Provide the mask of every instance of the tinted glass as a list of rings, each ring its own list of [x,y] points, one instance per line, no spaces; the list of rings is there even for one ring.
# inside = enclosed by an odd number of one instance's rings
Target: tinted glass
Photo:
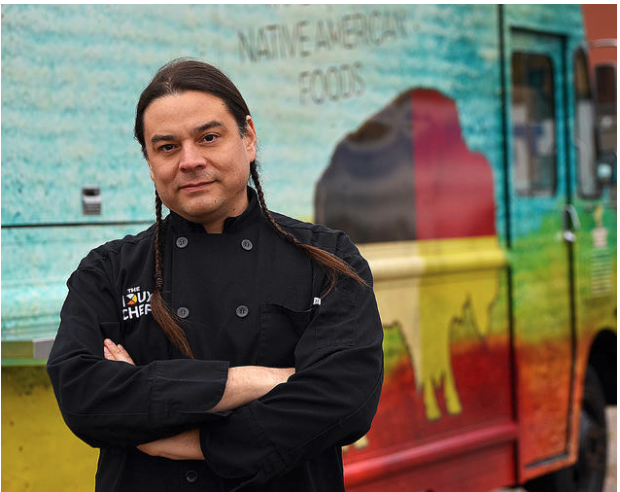
[[[579,192],[581,196],[589,197],[598,195],[600,191],[596,176],[596,114],[590,86],[587,59],[583,50],[578,48],[574,56],[574,79],[575,117],[574,142],[577,158]]]
[[[515,52],[512,57],[512,112],[513,134],[514,178],[516,192],[520,195],[551,195],[555,193],[556,173],[556,132],[553,69],[551,59],[543,55]]]
[[[604,151],[615,151],[617,147],[617,129],[616,70],[615,66],[609,65],[600,65],[595,68],[596,80],[596,90],[597,106],[599,118],[599,125],[601,136],[601,149]]]

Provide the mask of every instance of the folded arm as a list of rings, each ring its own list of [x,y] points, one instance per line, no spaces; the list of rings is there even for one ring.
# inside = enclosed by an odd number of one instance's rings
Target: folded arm
[[[251,402],[265,395],[279,384],[286,382],[291,375],[295,373],[295,368],[278,368],[258,366],[240,366],[228,368],[226,384],[221,400],[212,408],[206,411],[211,412],[218,412],[229,411]],[[104,357],[108,360],[123,362],[135,366],[134,361],[122,345],[116,344],[107,338],[104,342]]]
[[[294,368],[272,368],[257,366],[243,366],[228,368],[228,377],[222,398],[218,404],[208,411],[215,412],[233,410],[265,395],[279,384],[286,382],[294,372]],[[198,428],[136,446],[143,452],[152,456],[157,456],[175,460],[204,460],[199,438],[200,433]],[[121,344],[115,344],[111,339],[105,339],[103,348],[104,356],[109,361],[123,362],[135,366],[134,361]]]

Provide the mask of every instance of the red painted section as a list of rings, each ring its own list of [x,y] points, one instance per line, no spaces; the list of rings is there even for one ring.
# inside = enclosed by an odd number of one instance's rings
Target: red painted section
[[[519,393],[524,396],[519,399],[519,419],[521,423],[520,450],[520,461],[526,467],[523,472],[525,478],[542,474],[540,469],[528,469],[527,465],[552,456],[565,455],[567,446],[566,440],[568,435],[571,377],[571,344],[569,339],[536,344],[518,344],[517,363],[519,367]],[[544,367],[535,362],[545,360]]]
[[[415,218],[417,239],[430,239],[495,235],[495,199],[493,189],[493,177],[490,164],[482,154],[470,152],[462,137],[456,104],[452,99],[433,89],[413,89],[411,93],[414,171]]]
[[[487,492],[495,488],[509,485],[515,483],[514,466],[514,447],[508,443],[477,450],[473,453],[465,453],[451,458],[447,458],[419,467],[409,468],[401,473],[394,473],[383,476],[380,482],[372,481],[351,486],[345,476],[347,491],[363,492],[392,491],[415,492],[453,492],[457,491],[476,492]]]
[[[453,416],[446,413],[441,387],[435,391],[444,415],[436,421],[429,421],[425,413],[422,393],[416,390],[414,372],[408,355],[404,356],[386,375],[378,412],[368,435],[369,445],[363,449],[350,448],[344,455],[346,479],[352,486],[362,480],[381,477],[381,488],[392,490],[390,484],[393,479],[407,490],[418,490],[418,481],[423,474],[429,479],[426,483],[436,492],[437,470],[448,476],[457,476],[461,473],[471,473],[474,465],[478,474],[485,477],[479,490],[487,490],[510,483],[514,479],[513,443],[516,438],[516,427],[512,421],[510,356],[508,337],[495,337],[486,340],[452,343],[451,356],[456,383],[463,408],[462,413]],[[466,452],[475,443],[491,447]],[[499,461],[495,470],[488,476],[488,465],[495,461]],[[472,488],[448,488],[445,490],[477,490],[472,483]],[[468,478],[477,483],[483,479],[473,476]],[[460,470],[463,464],[468,462],[469,470]],[[485,456],[482,462],[475,456]],[[358,490],[373,490],[363,486]],[[451,454],[459,454],[452,460]],[[417,489],[410,489],[413,483]],[[501,446],[498,441],[506,441]],[[489,440],[480,439],[486,436]]]
[[[431,464],[438,461],[450,460],[452,458],[471,453],[476,453],[482,449],[499,444],[511,444],[517,438],[517,425],[510,422],[470,431],[447,439],[433,441],[427,444],[409,448],[389,454],[381,454],[375,457],[348,465],[345,474],[346,483],[351,486],[379,479],[386,475],[390,475],[402,472],[412,468]]]
[[[589,43],[599,40],[606,39],[617,39],[617,4],[583,4],[582,9],[586,34]],[[590,46],[590,63],[591,67],[607,63],[616,63],[617,57],[617,48],[613,47],[600,47],[598,48]]]

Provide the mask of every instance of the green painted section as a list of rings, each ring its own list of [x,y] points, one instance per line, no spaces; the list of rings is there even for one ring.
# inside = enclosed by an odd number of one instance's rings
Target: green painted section
[[[55,336],[59,323],[59,312],[67,292],[66,281],[81,259],[91,249],[113,238],[137,232],[147,226],[143,224],[130,226],[35,227],[17,228],[3,227],[1,231],[2,249],[2,341],[15,341],[30,340]],[[8,198],[3,194],[3,202]]]

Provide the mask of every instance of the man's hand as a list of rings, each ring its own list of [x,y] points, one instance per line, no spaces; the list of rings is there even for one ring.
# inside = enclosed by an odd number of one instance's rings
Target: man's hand
[[[136,365],[133,360],[125,349],[119,344],[115,344],[111,339],[105,339],[103,351],[104,351],[104,357],[108,360],[119,361],[128,363],[135,366]]]
[[[229,368],[226,386],[222,397],[219,403],[208,411],[213,412],[232,410],[249,403],[265,395],[278,385],[287,382],[288,378],[295,372],[294,368],[275,368],[259,366],[241,366]]]
[[[171,437],[161,439],[148,443],[137,446],[139,450],[151,456],[156,456],[174,460],[205,460],[204,456],[201,450],[199,438],[199,429],[194,429]]]

